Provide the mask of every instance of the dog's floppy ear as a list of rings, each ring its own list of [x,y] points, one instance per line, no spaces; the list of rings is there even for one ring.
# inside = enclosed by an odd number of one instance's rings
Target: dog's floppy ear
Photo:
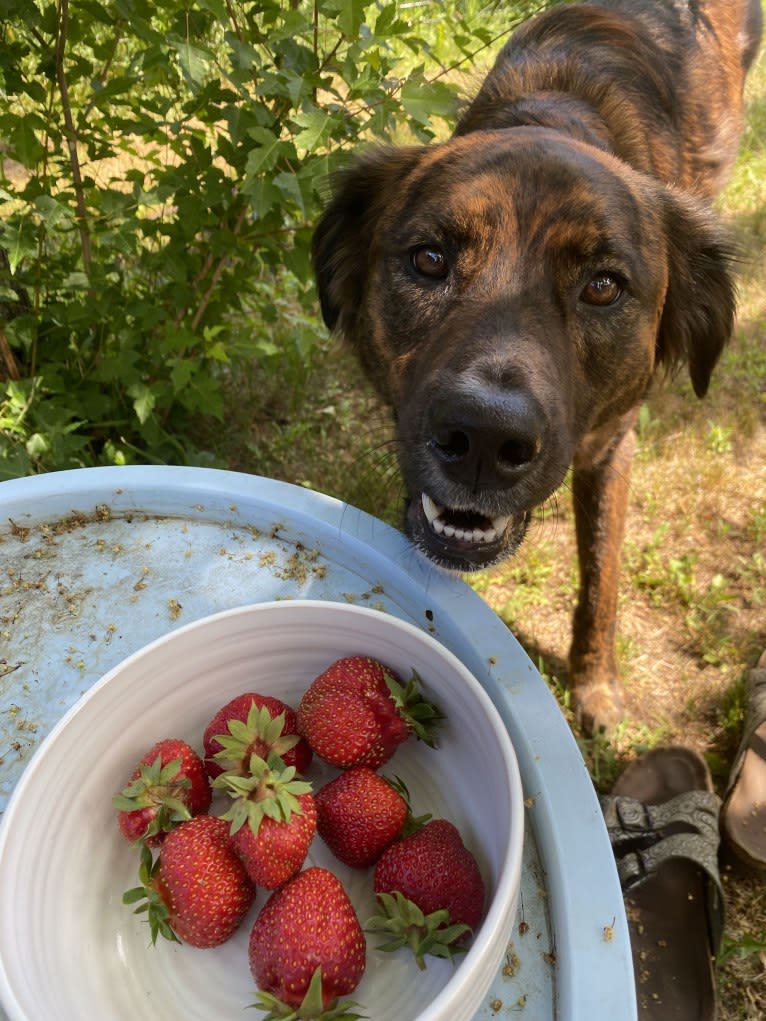
[[[333,181],[333,196],[318,223],[312,241],[312,258],[323,318],[328,327],[349,335],[353,335],[353,324],[363,298],[371,248],[379,219],[398,192],[400,184],[422,155],[422,147],[379,147],[370,150],[336,175]]]
[[[736,248],[720,222],[702,205],[684,195],[664,189],[665,225],[669,270],[668,290],[659,326],[657,344],[657,362],[671,371],[687,363],[695,394],[702,398],[707,391],[713,370],[733,329],[736,307],[736,290],[732,270],[737,258]]]

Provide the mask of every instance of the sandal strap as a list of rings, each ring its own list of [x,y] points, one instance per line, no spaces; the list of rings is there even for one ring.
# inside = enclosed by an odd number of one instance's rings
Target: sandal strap
[[[682,859],[693,862],[704,871],[707,881],[706,903],[710,944],[713,955],[718,955],[725,924],[725,904],[718,866],[718,834],[716,830],[714,843],[709,837],[696,833],[676,833],[648,847],[628,852],[616,861],[622,890],[626,894],[651,878],[664,862],[673,859]]]
[[[702,790],[691,790],[682,793],[667,801],[659,804],[647,804],[629,796],[615,795],[602,798],[601,804],[611,843],[616,855],[625,845],[635,845],[638,841],[657,840],[670,835],[667,831],[683,828],[692,833],[697,833],[717,846],[718,838],[720,799],[713,792]]]
[[[626,894],[651,878],[665,861],[672,859],[684,859],[692,862],[702,869],[707,879],[707,895],[706,900],[710,945],[714,955],[718,954],[725,924],[725,903],[718,865],[720,799],[714,792],[690,789],[661,804],[647,804],[629,796],[613,795],[602,798],[601,805],[615,857],[622,890]]]
[[[741,739],[730,773],[728,785],[728,792],[733,788],[740,774],[744,759],[754,733],[766,719],[766,667],[759,666],[749,670],[747,678],[747,703]]]
[[[755,667],[749,671],[747,681],[747,705],[745,717],[744,731],[749,737],[766,719],[766,667]]]

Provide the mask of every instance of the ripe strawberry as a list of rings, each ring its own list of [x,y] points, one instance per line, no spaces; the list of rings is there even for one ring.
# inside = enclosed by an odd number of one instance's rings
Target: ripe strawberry
[[[407,685],[402,685],[391,670],[375,660],[360,656],[351,656],[337,661],[313,681],[301,699],[297,713],[299,733],[306,739],[315,753],[328,762],[342,768],[363,764],[375,769],[388,760],[400,744],[412,733],[430,745],[434,744],[433,732],[443,718],[436,708],[422,698],[418,691],[419,679],[414,672]]]
[[[316,829],[316,811],[310,783],[295,779],[295,767],[285,767],[277,755],[272,755],[268,763],[254,754],[250,761],[251,776],[245,777],[225,773],[214,781],[215,786],[224,790],[235,800],[222,818],[231,822],[230,833],[233,849],[242,861],[251,880],[267,889],[275,889],[296,874],[302,867]]]
[[[302,872],[283,887],[272,894],[258,915],[249,939],[249,957],[251,972],[261,992],[254,1006],[269,1012],[264,1021],[288,1017],[353,1019],[361,1016],[351,1011],[351,1001],[337,1001],[357,987],[365,968],[366,958],[365,938],[352,904],[340,882],[334,874],[323,868],[313,867]]]
[[[266,760],[272,752],[280,756],[288,766],[293,765],[303,774],[310,765],[312,754],[310,747],[297,733],[295,711],[280,699],[250,692],[238,696],[219,709],[204,731],[203,740],[206,767],[211,778],[227,771],[247,775],[251,756],[255,754]]]
[[[428,823],[421,829],[389,847],[376,863],[373,883],[383,915],[370,920],[370,926],[394,937],[378,949],[392,950],[409,944],[420,967],[425,967],[424,954],[448,958],[463,948],[455,944],[462,942],[481,920],[485,897],[485,888],[475,857],[465,846],[456,826],[439,818]]]
[[[139,762],[122,792],[113,798],[113,805],[118,811],[118,822],[123,835],[130,841],[143,840],[151,846],[158,846],[167,832],[179,823],[207,811],[211,803],[212,792],[202,760],[186,742],[176,739],[165,739],[156,743]]]
[[[153,944],[159,933],[166,938],[200,948],[217,946],[230,938],[243,920],[255,897],[255,888],[248,878],[244,867],[232,849],[226,821],[210,816],[199,816],[175,828],[163,841],[157,860],[153,863],[150,849],[144,845],[139,873],[141,885],[124,893],[123,903],[137,905],[135,913],[147,912]]]
[[[346,864],[356,868],[365,868],[373,864],[387,847],[401,834],[409,814],[408,800],[392,783],[368,767],[359,766],[350,768],[321,788],[315,796],[318,832],[337,858]]]

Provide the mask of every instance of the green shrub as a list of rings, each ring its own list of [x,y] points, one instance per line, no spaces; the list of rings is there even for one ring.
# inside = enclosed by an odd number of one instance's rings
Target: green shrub
[[[84,0],[0,0],[0,346],[0,478],[79,465],[140,461],[202,463],[211,458],[188,439],[200,417],[224,418],[223,382],[242,359],[305,361],[325,336],[316,312],[309,262],[309,235],[333,172],[351,149],[366,140],[410,137],[425,141],[448,129],[457,101],[449,70],[493,43],[531,4],[507,4],[502,11],[482,3],[406,3],[359,0]]]

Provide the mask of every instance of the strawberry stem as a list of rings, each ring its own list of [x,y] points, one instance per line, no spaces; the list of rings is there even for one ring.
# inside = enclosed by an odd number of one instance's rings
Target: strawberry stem
[[[436,731],[445,722],[445,717],[436,705],[426,700],[420,692],[420,678],[416,671],[412,670],[412,676],[405,686],[400,683],[388,672],[384,670],[384,679],[397,710],[413,734],[430,747],[436,747]]]

